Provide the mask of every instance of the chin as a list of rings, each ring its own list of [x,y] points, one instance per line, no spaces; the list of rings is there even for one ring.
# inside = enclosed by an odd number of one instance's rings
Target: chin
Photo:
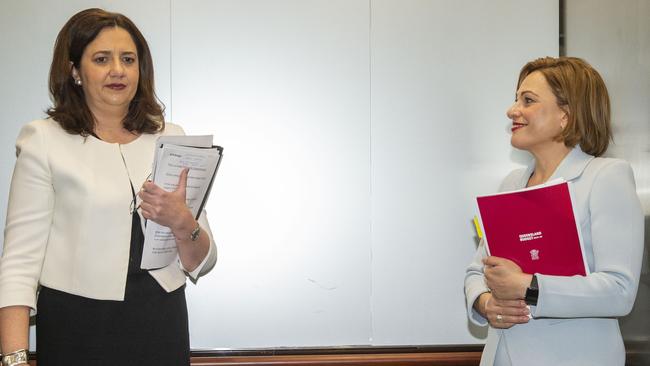
[[[106,100],[106,103],[113,106],[128,106],[130,103],[132,99],[124,98],[108,98],[108,100]]]
[[[510,142],[512,147],[522,150],[527,150],[527,144],[526,144],[519,138],[513,135],[511,138]]]

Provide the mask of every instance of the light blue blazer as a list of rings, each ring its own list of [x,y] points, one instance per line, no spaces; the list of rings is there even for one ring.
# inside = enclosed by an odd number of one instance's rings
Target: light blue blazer
[[[633,306],[638,286],[644,242],[644,214],[636,193],[633,173],[629,164],[623,160],[607,158],[594,158],[576,147],[566,156],[550,179],[563,178],[569,181],[584,243],[586,258],[591,273],[587,276],[564,277],[560,276],[538,275],[539,297],[537,306],[531,307],[532,320],[501,331],[490,327],[481,365],[493,365],[496,359],[509,361],[513,365],[624,366],[625,352],[617,318],[628,314]],[[466,270],[465,287],[468,314],[471,321],[478,325],[486,325],[487,321],[472,306],[480,294],[489,291],[485,283],[481,259],[487,255],[482,242],[472,262]],[[500,192],[524,188],[534,169],[532,165],[527,168],[515,170],[507,176],[500,187]]]

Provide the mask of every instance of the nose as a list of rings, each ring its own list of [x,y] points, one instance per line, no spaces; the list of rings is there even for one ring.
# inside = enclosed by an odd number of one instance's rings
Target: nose
[[[509,119],[513,119],[518,116],[520,115],[520,111],[517,102],[515,102],[507,109],[506,114]]]
[[[124,75],[124,66],[119,58],[113,58],[112,62],[111,63],[110,76],[116,77],[120,77]]]

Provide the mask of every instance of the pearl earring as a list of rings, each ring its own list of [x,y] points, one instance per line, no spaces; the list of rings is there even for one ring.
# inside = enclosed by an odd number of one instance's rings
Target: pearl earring
[[[77,79],[76,78],[75,83],[77,86],[81,86],[82,84],[82,83],[81,79]]]

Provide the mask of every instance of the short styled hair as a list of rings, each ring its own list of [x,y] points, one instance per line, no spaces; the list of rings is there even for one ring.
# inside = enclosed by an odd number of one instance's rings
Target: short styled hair
[[[164,129],[163,105],[155,95],[154,82],[153,62],[147,42],[133,22],[122,14],[109,12],[96,8],[91,8],[79,12],[71,17],[59,32],[55,44],[49,79],[49,89],[53,105],[45,112],[55,120],[69,133],[87,136],[94,133],[96,121],[85,100],[83,90],[75,85],[71,73],[71,66],[80,69],[81,58],[87,45],[93,41],[104,28],[111,27],[118,27],[128,31],[138,51],[139,78],[136,92],[129,105],[127,114],[123,121],[124,128],[131,132],[144,133],[153,133]]]
[[[574,57],[547,57],[537,59],[526,64],[521,70],[518,81],[517,90],[525,78],[530,74],[537,71],[543,74],[557,100],[558,106],[564,109],[568,114],[568,124],[557,137],[557,141],[563,141],[566,146],[572,148],[578,143],[582,150],[590,155],[599,156],[605,152],[612,137],[610,116],[611,110],[608,92],[605,84],[599,73],[584,60]]]

